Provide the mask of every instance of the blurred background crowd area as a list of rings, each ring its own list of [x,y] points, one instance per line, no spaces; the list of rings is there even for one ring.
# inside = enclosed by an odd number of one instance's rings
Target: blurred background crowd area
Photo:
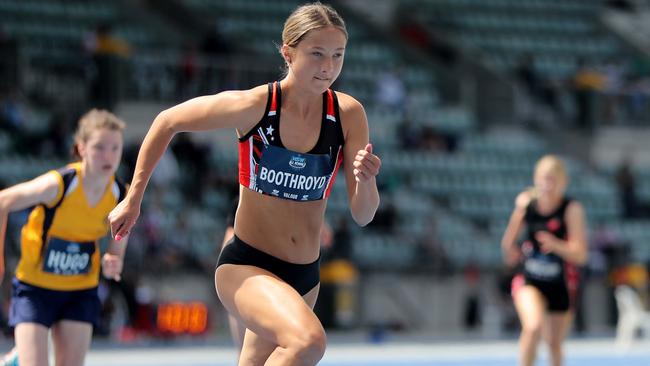
[[[585,204],[589,226],[590,258],[584,271],[583,304],[578,314],[577,331],[611,331],[617,317],[612,287],[625,282],[636,288],[644,300],[648,297],[647,267],[650,263],[650,89],[650,0],[350,0],[329,2],[345,17],[350,36],[343,71],[333,88],[353,95],[365,105],[374,149],[384,162],[378,179],[382,200],[376,219],[366,228],[356,228],[349,215],[343,177],[337,181],[327,207],[328,230],[323,233],[323,287],[317,310],[327,327],[449,332],[473,330],[496,336],[518,327],[509,298],[509,272],[501,263],[500,241],[517,193],[531,185],[534,162],[545,153],[557,153],[568,163],[571,179],[569,194]],[[6,187],[67,163],[77,117],[91,107],[109,108],[128,123],[120,178],[129,182],[139,145],[156,112],[183,100],[228,89],[245,89],[280,78],[283,64],[278,52],[283,22],[300,1],[268,0],[0,0],[0,182]],[[224,330],[223,313],[214,294],[212,275],[228,217],[237,194],[237,148],[235,131],[178,135],[156,170],[127,253],[124,282],[104,284],[107,317],[104,334],[115,332],[116,324],[155,334],[151,304],[173,301],[200,301],[208,306],[211,330]],[[11,214],[7,241],[8,273],[4,283],[5,310],[9,278],[18,256],[19,228],[28,212]]]

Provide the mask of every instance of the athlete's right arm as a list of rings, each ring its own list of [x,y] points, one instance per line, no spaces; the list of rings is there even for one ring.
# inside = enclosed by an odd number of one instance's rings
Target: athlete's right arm
[[[43,203],[48,204],[56,199],[58,194],[60,181],[57,176],[51,173],[47,173],[29,181],[15,185],[0,191],[0,284],[5,273],[4,249],[7,220],[9,213],[15,211],[20,210]]]
[[[161,157],[175,134],[182,132],[192,132],[226,128],[236,128],[239,132],[246,131],[254,126],[262,115],[266,104],[267,86],[261,86],[245,91],[227,91],[214,95],[198,97],[170,108],[160,113],[155,119],[145,137],[139,151],[130,188],[124,200],[117,205],[109,215],[111,231],[114,237],[118,240],[128,234],[135,223],[139,214],[140,207],[146,186],[158,161]]]
[[[511,266],[516,264],[518,260],[518,251],[516,247],[516,241],[520,233],[525,215],[526,209],[530,201],[530,194],[526,190],[518,195],[515,201],[515,207],[511,215],[502,239],[501,244],[502,250],[506,264]]]

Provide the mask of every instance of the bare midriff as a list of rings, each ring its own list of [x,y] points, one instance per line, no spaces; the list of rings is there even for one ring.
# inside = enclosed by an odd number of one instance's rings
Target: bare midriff
[[[319,257],[320,249],[320,232],[324,217],[327,200],[322,200],[299,202],[274,197],[261,194],[240,186],[240,200],[235,219],[235,234],[242,240],[253,247],[277,258],[291,263],[302,264],[312,263]]]

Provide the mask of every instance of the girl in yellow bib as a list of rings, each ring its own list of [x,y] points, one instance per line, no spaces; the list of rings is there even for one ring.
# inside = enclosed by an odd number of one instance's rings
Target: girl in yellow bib
[[[46,173],[34,179],[0,191],[0,275],[4,273],[4,241],[8,213],[32,207],[28,219],[21,232],[21,255],[15,274],[9,320],[14,332],[19,362],[21,366],[37,366],[48,365],[48,333],[51,328],[57,366],[82,366],[90,344],[93,326],[97,324],[100,308],[97,292],[100,267],[100,254],[98,240],[106,235],[108,228],[107,216],[125,194],[125,187],[114,178],[122,155],[124,122],[109,112],[93,109],[81,117],[74,139],[74,152],[79,161]],[[107,252],[101,258],[101,266],[104,276],[120,280],[126,243],[123,239],[119,244],[111,240]]]

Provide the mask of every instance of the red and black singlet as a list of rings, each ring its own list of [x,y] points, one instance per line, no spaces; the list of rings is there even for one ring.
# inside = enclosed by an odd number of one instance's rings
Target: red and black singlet
[[[563,240],[568,240],[566,220],[565,219],[567,207],[571,202],[571,198],[564,198],[559,207],[553,212],[547,215],[543,215],[537,211],[537,207],[536,200],[532,200],[526,209],[525,220],[527,231],[526,239],[522,245],[522,252],[524,256],[524,274],[526,278],[539,281],[552,282],[560,282],[565,281],[572,282],[576,280],[577,272],[575,266],[568,263],[558,256],[552,253],[545,253],[541,252],[539,243],[535,237],[536,233],[540,231],[546,231]]]
[[[330,89],[323,93],[323,111],[320,132],[317,142],[313,149],[306,153],[297,152],[285,148],[280,137],[281,88],[279,82],[268,83],[269,95],[263,118],[247,133],[239,139],[239,181],[241,185],[263,194],[296,201],[308,201],[324,199],[328,197],[343,159],[343,151],[344,139],[340,119],[336,93]]]

